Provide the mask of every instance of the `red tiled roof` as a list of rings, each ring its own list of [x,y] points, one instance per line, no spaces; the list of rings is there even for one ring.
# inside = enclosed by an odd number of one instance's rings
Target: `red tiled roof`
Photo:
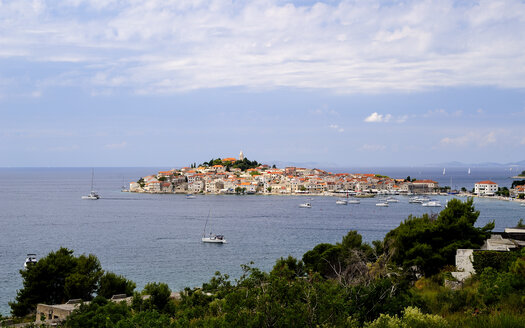
[[[475,183],[478,184],[487,184],[496,185],[496,183],[489,180],[484,180],[486,181],[482,181]]]

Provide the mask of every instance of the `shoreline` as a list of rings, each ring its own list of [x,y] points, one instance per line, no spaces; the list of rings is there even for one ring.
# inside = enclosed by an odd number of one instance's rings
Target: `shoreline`
[[[379,194],[371,193],[364,197],[361,197],[353,195],[348,198],[373,198],[383,196],[394,196],[413,197],[421,195],[434,196],[448,196],[467,197],[471,197],[495,200],[511,202],[525,203],[525,199],[512,198],[501,196],[489,196],[463,193],[455,194],[446,194],[435,192],[431,192],[427,193],[415,193],[411,195],[403,194]],[[331,197],[346,198],[344,193],[335,193],[331,192],[321,193],[242,193],[238,194],[234,193],[213,193],[205,192],[201,193],[191,194],[196,196],[200,195],[204,196],[213,195],[248,196],[290,196],[321,197],[319,196]],[[173,192],[151,191],[136,191],[122,190],[121,192],[135,193],[140,194],[168,194],[187,195],[190,193],[184,192]]]

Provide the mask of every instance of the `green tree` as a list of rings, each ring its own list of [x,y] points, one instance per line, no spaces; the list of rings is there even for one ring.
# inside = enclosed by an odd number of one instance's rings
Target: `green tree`
[[[57,304],[63,303],[69,299],[78,298],[85,300],[90,300],[97,287],[98,282],[103,273],[98,259],[93,255],[81,255],[78,257],[73,256],[73,251],[66,248],[60,248],[58,251],[49,253],[46,257],[42,258],[35,264],[20,272],[23,280],[23,288],[17,291],[16,302],[9,302],[14,316],[23,316],[33,311],[38,303]]]
[[[107,298],[111,298],[113,295],[120,294],[125,294],[129,296],[133,295],[133,292],[136,286],[134,282],[112,272],[106,272],[100,279],[99,286],[97,291],[97,295]]]
[[[170,307],[171,302],[170,301],[171,291],[167,284],[163,283],[148,283],[144,288],[143,295],[149,295],[149,297],[144,303],[145,307],[149,309],[156,310],[160,312],[167,313],[172,312],[172,309]]]
[[[130,310],[124,301],[119,303],[109,301],[101,296],[97,296],[93,301],[88,304],[83,304],[77,309],[73,311],[64,324],[65,327],[74,328],[110,327],[114,327],[118,322],[131,316]]]
[[[418,272],[428,276],[435,274],[444,266],[448,264],[453,265],[455,260],[455,253],[458,248],[479,248],[490,235],[490,231],[495,227],[493,221],[481,228],[474,226],[480,212],[474,210],[473,199],[469,198],[465,203],[457,199],[450,200],[444,210],[442,210],[436,218],[425,214],[421,217],[410,217],[386,235],[384,244],[388,245],[393,254],[392,259],[395,264],[401,265],[407,270],[414,269]]]

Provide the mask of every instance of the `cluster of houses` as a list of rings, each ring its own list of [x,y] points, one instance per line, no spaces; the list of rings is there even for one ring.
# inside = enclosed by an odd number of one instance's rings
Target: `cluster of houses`
[[[295,167],[277,168],[263,165],[245,170],[228,165],[237,161],[234,157],[222,159],[222,164],[208,166],[190,167],[161,171],[156,174],[145,176],[138,181],[130,183],[129,192],[161,193],[201,193],[214,194],[227,193],[264,194],[307,194],[354,193],[393,193],[397,194],[430,193],[439,191],[438,182],[431,180],[415,180],[395,179],[374,174],[331,173],[320,169],[314,169]],[[489,180],[477,182],[474,186],[474,194],[482,196],[493,196],[498,190],[498,184]],[[510,192],[515,196],[525,193],[524,186],[518,186]],[[244,157],[241,151],[240,160]]]
[[[388,192],[401,194],[405,193],[434,192],[439,188],[437,182],[430,180],[423,180],[407,181],[403,179],[395,179],[373,174],[332,173],[319,169],[312,169],[295,167],[277,168],[263,165],[243,171],[238,168],[232,168],[221,164],[212,166],[188,167],[166,171],[161,171],[154,175],[145,176],[136,182],[131,182],[129,192],[170,193],[241,193],[254,194],[259,193],[282,194],[318,194],[338,192],[350,192],[373,193]],[[236,158],[225,158],[222,163],[235,162]]]

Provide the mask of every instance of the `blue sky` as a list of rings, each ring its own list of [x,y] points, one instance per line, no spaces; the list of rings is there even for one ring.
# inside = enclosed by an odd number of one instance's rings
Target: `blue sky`
[[[329,166],[408,166],[451,161],[476,162],[511,162],[525,159],[525,1],[281,1],[277,0],[235,1],[101,1],[2,1],[0,10],[0,166],[181,166],[215,157],[236,156],[241,149],[250,158],[265,162],[313,162]]]

